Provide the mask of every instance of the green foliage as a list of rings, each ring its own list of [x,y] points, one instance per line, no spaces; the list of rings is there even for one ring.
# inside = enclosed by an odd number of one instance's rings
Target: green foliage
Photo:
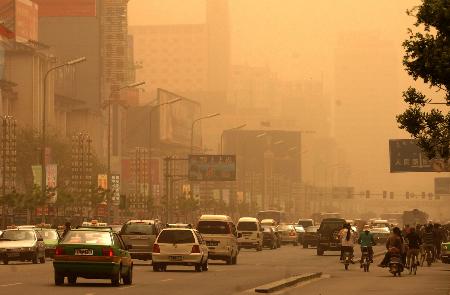
[[[403,63],[408,74],[416,80],[420,78],[432,88],[437,88],[443,95],[448,106],[450,103],[450,0],[422,0],[422,4],[407,12],[416,18],[415,27],[423,32],[414,32],[409,29],[409,39],[403,42],[405,52]],[[400,128],[406,130],[413,138],[418,139],[418,143],[430,159],[440,157],[446,159],[450,157],[449,147],[450,143],[450,113],[445,114],[436,108],[428,111],[423,109],[431,100],[415,88],[410,87],[403,95],[403,99],[410,107],[396,118]]]

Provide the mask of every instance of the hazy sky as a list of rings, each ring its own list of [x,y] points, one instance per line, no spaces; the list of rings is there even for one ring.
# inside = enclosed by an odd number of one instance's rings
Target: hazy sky
[[[326,94],[334,100],[334,62],[336,42],[341,34],[350,32],[377,34],[380,39],[392,43],[398,54],[394,54],[398,61],[398,79],[389,87],[398,89],[398,98],[373,110],[373,118],[377,117],[376,111],[383,115],[388,108],[393,114],[401,111],[401,92],[412,82],[404,72],[401,64],[402,52],[401,43],[406,37],[406,30],[415,20],[405,14],[406,10],[421,2],[417,0],[247,0],[229,0],[230,5],[232,64],[267,65],[281,78],[287,80],[297,80],[305,78],[324,78]],[[140,25],[186,23],[205,23],[205,0],[130,0],[129,5],[129,25]],[[393,175],[388,173],[388,158],[377,173],[383,173],[386,182],[383,188],[389,190],[407,189],[432,191],[434,173]],[[383,156],[387,156],[387,146],[389,137],[409,137],[398,129],[393,115],[389,135],[385,139],[386,145],[382,147]],[[364,174],[370,177],[370,166]]]

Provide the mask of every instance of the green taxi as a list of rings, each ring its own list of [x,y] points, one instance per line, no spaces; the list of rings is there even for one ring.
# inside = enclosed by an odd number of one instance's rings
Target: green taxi
[[[89,279],[110,279],[113,286],[119,286],[121,279],[125,285],[132,285],[133,264],[131,257],[125,245],[119,235],[115,233],[109,228],[94,228],[84,227],[69,231],[62,239],[57,246],[53,263],[55,285],[63,285],[66,276],[69,284],[76,284],[78,277]]]
[[[55,253],[56,247],[58,243],[60,236],[56,229],[46,228],[35,228],[36,231],[40,234],[43,239],[43,240],[45,247],[45,256],[48,257],[53,258]]]
[[[443,263],[450,264],[450,242],[443,242],[441,245],[441,259]]]

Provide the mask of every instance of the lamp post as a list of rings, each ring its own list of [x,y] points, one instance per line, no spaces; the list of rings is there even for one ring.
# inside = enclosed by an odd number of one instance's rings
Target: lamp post
[[[152,138],[152,131],[151,127],[152,123],[152,117],[153,111],[154,111],[162,106],[169,105],[173,104],[182,100],[182,98],[176,98],[169,101],[161,103],[159,103],[153,106],[150,105],[149,118],[149,124],[148,151],[149,167],[148,184],[148,188],[149,192],[148,195],[151,199],[153,195],[152,180],[152,167],[151,163],[152,155],[152,146],[151,142]]]
[[[243,125],[239,125],[239,126],[228,129],[222,131],[220,141],[220,154],[223,154],[223,137],[225,132],[227,131],[238,130],[243,128],[247,126],[247,124],[241,124]]]
[[[200,121],[206,119],[212,118],[220,115],[220,113],[215,113],[213,114],[212,114],[196,119],[192,122],[191,131],[191,139],[190,150],[190,154],[193,154],[193,148],[194,142],[193,144],[194,130],[195,124]]]
[[[45,161],[46,149],[46,107],[47,85],[47,79],[50,73],[58,69],[63,67],[75,65],[82,62],[86,61],[86,57],[79,57],[81,58],[74,59],[48,69],[44,76],[43,83],[44,83],[43,88],[43,96],[42,107],[43,105],[42,114],[42,149],[41,153],[42,157],[41,161],[42,167],[41,186],[42,196],[45,201],[46,195],[46,165]]]
[[[111,197],[111,104],[118,104],[122,102],[118,99],[113,99],[114,96],[122,90],[125,89],[134,88],[145,84],[144,80],[142,82],[138,82],[130,84],[120,87],[116,89],[112,89],[111,91],[109,100],[105,101],[105,105],[107,105],[108,109],[108,125],[107,148],[107,178],[108,200],[107,204],[108,208],[108,219],[110,219],[111,203],[112,202]]]

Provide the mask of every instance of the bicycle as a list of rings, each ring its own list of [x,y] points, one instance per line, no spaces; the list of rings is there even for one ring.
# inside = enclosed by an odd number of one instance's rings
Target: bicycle
[[[413,251],[411,255],[409,261],[409,274],[413,274],[416,275],[418,266],[419,264],[419,260],[417,251]]]
[[[370,265],[369,248],[367,247],[362,247],[362,251],[361,264],[364,270],[364,272],[369,272]]]

